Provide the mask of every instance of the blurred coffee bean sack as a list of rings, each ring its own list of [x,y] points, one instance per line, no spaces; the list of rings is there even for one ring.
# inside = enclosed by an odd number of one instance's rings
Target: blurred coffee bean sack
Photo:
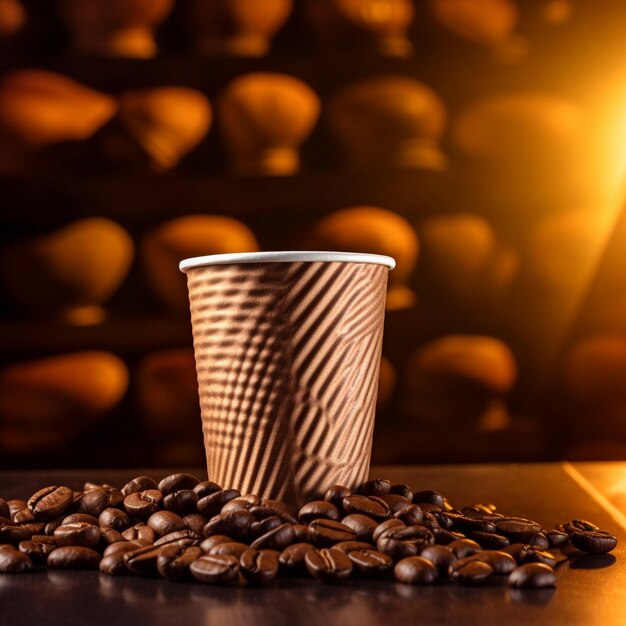
[[[0,467],[202,465],[204,460],[185,278],[177,269],[181,258],[206,254],[263,250],[321,249],[372,252],[394,256],[398,267],[390,274],[373,456],[376,463],[431,463],[626,458],[626,276],[626,219],[620,220],[626,153],[626,5],[617,0],[23,0],[0,0]]]

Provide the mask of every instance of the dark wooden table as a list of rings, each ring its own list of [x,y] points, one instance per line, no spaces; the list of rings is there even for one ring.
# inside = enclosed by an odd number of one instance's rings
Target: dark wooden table
[[[509,590],[500,582],[485,588],[465,588],[445,583],[429,587],[413,587],[396,583],[350,581],[337,587],[310,580],[282,580],[269,589],[212,587],[199,584],[176,584],[161,580],[108,576],[93,572],[39,571],[25,575],[0,575],[0,626],[90,625],[201,624],[208,626],[355,625],[393,624],[510,626],[540,624],[550,626],[619,626],[626,623],[626,463],[562,464],[383,467],[373,468],[372,474],[423,489],[432,488],[441,491],[457,506],[479,502],[494,502],[502,512],[529,516],[547,526],[577,517],[587,518],[616,534],[620,542],[613,554],[598,556],[575,554],[557,568],[558,587],[554,590]],[[0,472],[0,497],[25,497],[45,484],[65,484],[79,489],[85,479],[120,485],[141,471],[161,478],[166,472],[135,470]]]

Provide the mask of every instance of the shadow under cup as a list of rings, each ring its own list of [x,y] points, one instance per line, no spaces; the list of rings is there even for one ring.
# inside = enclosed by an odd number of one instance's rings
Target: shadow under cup
[[[227,487],[298,505],[323,495],[328,486],[338,483],[352,488],[368,478],[382,341],[388,271],[396,265],[393,259],[379,255],[321,252],[267,252],[198,257],[181,262],[180,267],[187,275],[204,439],[209,479]]]

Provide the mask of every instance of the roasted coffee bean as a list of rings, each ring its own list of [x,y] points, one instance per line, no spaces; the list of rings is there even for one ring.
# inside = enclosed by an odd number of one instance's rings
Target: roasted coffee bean
[[[21,541],[30,540],[33,535],[42,532],[46,524],[42,523],[36,522],[28,524],[18,525],[12,523],[10,524],[0,525],[0,543],[5,543],[10,544],[16,547]]]
[[[63,514],[58,516],[54,519],[50,521],[45,524],[44,532],[48,535],[52,535],[57,528],[63,524],[63,522],[67,516]]]
[[[332,485],[326,492],[324,496],[324,500],[333,504],[341,511],[343,511],[343,499],[352,495],[352,491],[348,488],[344,486],[340,485]]]
[[[384,532],[377,540],[376,545],[378,550],[390,556],[395,560],[418,555],[425,546],[434,544],[434,538],[431,532],[426,528],[422,526],[407,526],[405,527],[393,527]]]
[[[121,490],[122,494],[126,497],[132,493],[148,490],[158,489],[157,484],[153,478],[149,476],[142,475],[134,478],[124,485]]]
[[[390,493],[391,485],[390,481],[382,479],[374,479],[365,482],[360,485],[357,490],[357,494],[368,496],[379,496]]]
[[[444,505],[444,497],[439,493],[435,491],[429,490],[424,490],[426,491],[414,492],[413,495],[412,502],[416,504],[428,503],[433,504],[443,509]]]
[[[541,525],[531,520],[517,517],[505,517],[495,522],[496,532],[506,536],[513,542],[517,542],[528,543],[528,539],[532,537],[536,533],[541,532]]]
[[[255,506],[260,505],[262,501],[260,497],[256,494],[247,494],[241,496],[241,499],[248,502],[253,506]]]
[[[123,560],[124,553],[116,553],[114,554],[106,555],[100,560],[99,567],[100,572],[111,576],[122,575],[128,572],[128,570]]]
[[[353,568],[352,560],[342,551],[331,548],[324,548],[320,550],[316,549],[306,551],[304,558],[306,567],[311,576],[326,581],[337,581],[348,578],[352,572]]]
[[[617,538],[605,531],[584,531],[582,532],[572,532],[570,535],[570,540],[573,546],[584,552],[595,554],[601,554],[610,552],[617,546]]]
[[[390,517],[391,512],[389,506],[382,500],[374,496],[369,496],[353,495],[344,498],[342,502],[344,512],[347,514],[352,514],[356,513],[368,516],[378,521],[382,521]]]
[[[220,535],[215,535],[205,539],[201,541],[200,546],[204,553],[208,553],[216,545],[220,543],[232,542],[234,541],[231,537]]]
[[[309,542],[318,547],[329,547],[339,542],[355,540],[356,534],[353,529],[339,522],[322,518],[322,519],[313,520],[308,527],[308,536]]]
[[[160,575],[168,580],[177,581],[187,580],[191,578],[190,565],[196,560],[205,554],[198,546],[186,546],[182,547],[173,545],[163,547],[157,558],[157,569]]]
[[[289,545],[294,542],[295,536],[292,524],[285,523],[280,526],[271,530],[254,540],[251,544],[252,547],[258,550],[267,549],[272,549],[281,551]],[[325,521],[330,522],[330,520]]]
[[[435,567],[431,562],[424,558],[417,556],[411,556],[401,560],[394,566],[394,576],[399,582],[416,585],[424,585],[431,584],[437,579],[437,572]]]
[[[204,516],[198,513],[191,513],[186,515],[182,518],[185,526],[199,536],[203,536],[203,531],[204,527],[209,520]]]
[[[2,498],[0,498],[0,517],[10,519],[11,515],[9,506],[6,501]]]
[[[547,549],[549,546],[549,542],[547,538],[543,533],[539,532],[533,532],[527,534],[519,535],[519,540],[523,540],[524,543],[535,546],[541,549]]]
[[[205,554],[190,564],[190,574],[196,579],[202,582],[210,584],[224,584],[232,582],[237,579],[239,572],[239,559],[230,555],[207,555]]]
[[[251,537],[256,538],[283,524],[283,521],[277,516],[270,516],[262,520],[253,522],[250,526],[249,533]],[[308,527],[304,526],[305,530]],[[295,532],[295,526],[294,528],[294,534]]]
[[[36,543],[45,543],[51,545],[56,545],[55,541],[53,536],[33,534],[30,540]]]
[[[537,562],[545,564],[552,568],[556,567],[557,561],[555,557],[552,553],[541,549],[536,546],[531,546],[529,552],[525,556],[523,563]]]
[[[193,490],[200,482],[198,478],[192,475],[184,473],[177,473],[164,477],[159,483],[157,488],[162,492],[164,496],[183,490]]]
[[[145,546],[137,541],[123,541],[108,545],[105,549],[103,553],[103,557],[119,554],[123,554],[137,549]]]
[[[124,499],[125,497],[121,490],[111,486],[107,485],[103,485],[103,487],[109,496],[109,507],[118,508],[122,508]]]
[[[133,492],[124,498],[124,507],[128,514],[138,519],[145,520],[162,508],[163,499],[163,494],[157,489],[146,490]]]
[[[226,513],[221,513],[213,517],[205,526],[203,530],[205,538],[214,534],[221,535],[227,535],[236,538],[244,538],[248,536],[250,527],[254,520],[252,514],[248,511],[234,511]]]
[[[260,501],[255,503],[252,503],[245,499],[241,497],[228,501],[221,509],[221,513],[225,513],[235,511],[248,511],[254,506],[260,505]]]
[[[394,518],[399,519],[407,525],[417,525],[422,523],[424,519],[424,514],[421,508],[418,505],[410,504],[397,510],[394,514]]]
[[[249,545],[244,543],[232,541],[233,542],[228,542],[220,543],[212,547],[207,553],[213,555],[220,554],[226,554],[234,556],[238,558],[247,550],[251,548]]]
[[[108,492],[101,488],[97,488],[85,492],[75,500],[74,507],[77,512],[91,515],[98,518],[103,511],[110,506],[110,496]]]
[[[184,527],[183,529],[171,532],[157,539],[154,543],[155,546],[162,546],[174,543],[181,545],[197,545],[201,542],[201,538],[192,531]]]
[[[214,492],[200,498],[197,503],[198,512],[210,518],[220,513],[223,506],[229,501],[240,497],[240,493],[239,490],[233,489],[227,489]]]
[[[102,541],[103,542],[109,545],[113,543],[119,542],[124,540],[123,535],[113,528],[108,528],[102,527],[100,528]]]
[[[496,533],[496,525],[493,523],[480,518],[472,518],[459,514],[451,512],[442,512],[435,515],[441,526],[443,526],[440,521],[444,519],[452,522],[453,528],[459,530],[464,533],[468,533],[474,531],[489,533]],[[452,528],[446,526],[445,528],[451,530]]]
[[[36,521],[34,516],[30,509],[26,508],[15,513],[12,518],[13,522],[18,524],[31,523]]]
[[[423,515],[432,515],[437,522],[440,527],[446,530],[450,531],[455,530],[455,525],[453,519],[449,516],[448,512],[440,511],[435,511],[423,509]],[[421,505],[424,506],[430,506],[428,505]]]
[[[372,534],[378,525],[376,521],[369,517],[361,514],[351,514],[344,517],[341,521],[341,523],[350,528],[355,532],[357,540],[372,542]]]
[[[31,559],[32,563],[37,564],[45,564],[47,560],[48,555],[57,547],[56,544],[37,542],[31,540],[29,541],[22,541],[19,545],[19,551],[23,553]]]
[[[99,553],[90,548],[79,546],[63,546],[56,549],[48,555],[47,563],[48,567],[52,569],[77,570],[98,569],[100,558]]]
[[[423,513],[423,520],[421,524],[426,527],[431,531],[435,529],[441,527],[438,520],[433,513],[426,511],[422,509]]]
[[[63,518],[63,519],[60,525],[63,525],[75,523],[85,523],[97,526],[99,525],[98,518],[88,514],[80,513],[73,513]]]
[[[72,490],[65,486],[50,486],[42,489],[33,494],[27,503],[28,508],[37,520],[46,521],[51,520],[65,512],[71,506],[74,501],[74,495]]]
[[[113,528],[119,532],[123,532],[125,529],[129,528],[132,524],[131,520],[127,513],[115,508],[105,508],[98,517],[98,522],[101,527]]]
[[[128,541],[137,540],[139,539],[148,543],[154,543],[157,537],[153,529],[143,522],[134,525],[126,529],[121,533],[123,538]]]
[[[484,549],[491,549],[498,550],[509,545],[510,543],[509,539],[505,536],[491,533],[487,533],[479,531],[473,531],[469,533],[468,538],[475,541]]]
[[[379,551],[371,549],[365,550],[357,550],[347,553],[353,565],[354,571],[358,574],[365,577],[373,577],[380,578],[385,577],[391,574],[393,567],[393,559],[389,556]]]
[[[429,503],[420,503],[420,508],[426,513],[440,513],[444,512],[442,508],[442,507],[439,506],[435,504]]]
[[[308,542],[308,525],[298,524],[293,524],[294,536],[294,542]]]
[[[509,587],[518,588],[539,588],[554,587],[556,583],[556,577],[552,568],[542,563],[530,563],[519,566],[509,575],[507,583]]]
[[[493,570],[495,575],[507,575],[517,567],[516,560],[509,554],[501,551],[493,550],[485,550],[477,554],[469,556],[452,565],[454,568],[459,562],[463,561],[467,562],[477,560],[487,563]]]
[[[413,497],[413,493],[411,489],[408,485],[404,484],[392,484],[389,491],[390,494],[396,494],[402,496],[412,502]]]
[[[445,547],[450,550],[458,560],[477,553],[481,551],[480,545],[475,541],[468,539],[461,539],[450,543]]]
[[[429,561],[434,565],[440,579],[446,579],[448,576],[448,572],[451,565],[455,562],[456,558],[452,552],[446,548],[440,545],[433,545],[424,547],[419,556]]]
[[[550,548],[556,548],[561,547],[568,543],[569,539],[569,534],[555,530],[544,530],[543,533],[546,537],[548,541]]]
[[[243,553],[240,558],[240,571],[245,579],[251,584],[260,585],[266,585],[272,582],[278,576],[279,562],[273,551],[261,551],[251,548]]]
[[[501,518],[504,516],[495,513],[496,508],[495,505],[489,504],[477,504],[470,507],[463,507],[460,511],[462,514],[468,517],[480,518],[484,518],[490,521]]]
[[[152,577],[157,575],[157,558],[164,546],[159,546],[149,545],[127,552],[123,556],[123,560],[128,570],[137,575],[148,577]]]
[[[211,481],[204,481],[198,483],[193,489],[197,496],[199,500],[207,496],[222,490],[222,487],[216,483]]]
[[[457,540],[463,539],[466,537],[461,533],[460,533],[439,528],[432,528],[431,531],[435,539],[435,543],[446,546],[453,542]]]
[[[186,527],[181,517],[170,511],[157,511],[148,518],[147,525],[150,526],[159,537],[163,536],[176,531],[186,529]]]
[[[390,509],[392,515],[394,515],[398,512],[410,506],[414,506],[410,500],[402,496],[396,494],[392,494],[384,494],[378,497],[387,504]]]
[[[576,532],[599,531],[599,527],[592,523],[586,520],[579,519],[575,519],[563,525],[564,531],[569,534]]]
[[[169,494],[164,498],[163,503],[164,508],[174,512],[182,516],[196,511],[198,497],[194,491],[189,489],[184,489]]]
[[[4,545],[0,549],[0,574],[24,573],[32,569],[33,564],[28,555],[12,546]]]
[[[405,527],[406,525],[403,521],[399,519],[391,518],[377,525],[376,529],[372,532],[372,542],[376,543],[380,537],[389,529],[399,527]]]
[[[58,546],[80,546],[88,548],[95,548],[101,539],[101,530],[96,526],[82,522],[74,523],[63,525],[56,529],[53,536],[55,541]]]
[[[505,552],[511,555],[519,565],[527,562],[528,557],[533,550],[532,546],[527,544],[519,543],[514,543],[501,549],[501,551]]]
[[[315,519],[325,518],[337,521],[341,520],[341,513],[335,505],[329,502],[320,500],[307,503],[301,508],[298,514],[298,520],[304,524],[308,524]]]
[[[257,520],[260,520],[270,516],[277,516],[281,518],[284,523],[297,524],[298,520],[295,511],[280,501],[272,500],[262,500],[261,504],[251,508],[250,511]]]
[[[315,549],[312,544],[305,542],[299,542],[287,547],[280,553],[279,562],[281,569],[287,573],[292,574],[301,574],[306,572],[306,566],[304,560],[305,555],[308,550]]]
[[[463,562],[463,567],[455,567],[459,562],[453,563],[449,572],[449,577],[463,585],[473,586],[483,584],[494,572],[493,568],[486,562],[478,560]]]

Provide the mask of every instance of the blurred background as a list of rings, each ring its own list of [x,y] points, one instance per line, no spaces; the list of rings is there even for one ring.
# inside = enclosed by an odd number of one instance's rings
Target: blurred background
[[[204,464],[185,279],[176,269],[180,259],[201,254],[278,249],[318,249],[364,251],[393,255],[399,264],[390,277],[373,459],[376,463],[626,459],[626,217],[621,216],[626,168],[626,4],[617,0],[0,0],[0,463],[1,467],[184,465]]]

